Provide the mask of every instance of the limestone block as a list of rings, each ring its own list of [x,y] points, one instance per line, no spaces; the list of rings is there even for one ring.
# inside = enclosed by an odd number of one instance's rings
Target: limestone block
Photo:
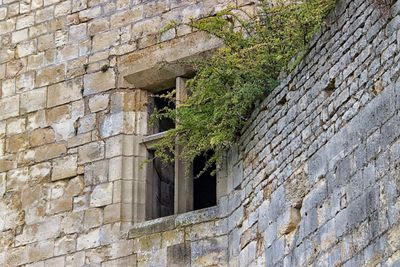
[[[36,87],[40,87],[59,82],[65,79],[65,66],[61,64],[61,65],[52,66],[42,70],[38,71],[37,74],[35,84]]]
[[[76,235],[66,235],[54,241],[54,256],[57,256],[72,253],[75,251],[76,241]]]
[[[55,6],[54,15],[56,17],[64,16],[68,15],[71,11],[72,8],[71,3],[70,1],[65,1],[60,3]]]
[[[24,150],[29,147],[29,137],[27,133],[23,133],[25,134],[20,134],[11,136],[7,141],[7,146],[6,151],[10,153],[15,153]]]
[[[60,180],[63,179],[76,176],[77,174],[77,155],[73,155],[58,159],[55,159],[53,162],[52,181]]]
[[[112,204],[105,207],[104,210],[104,223],[106,224],[113,223],[117,222],[121,220],[121,204],[119,203],[115,203],[117,204]]]
[[[100,125],[100,133],[103,138],[105,138],[121,133],[123,133],[124,118],[124,114],[123,112],[119,112],[119,113],[110,114],[103,118],[103,120]]]
[[[26,41],[28,42],[19,43],[17,46],[16,51],[17,53],[17,57],[21,58],[35,53],[36,49],[35,42],[33,41]]]
[[[115,75],[114,70],[110,69],[105,72],[98,72],[90,74],[85,75],[84,78],[84,96],[94,94],[105,91],[115,88]]]
[[[70,254],[66,256],[66,267],[81,267],[85,265],[85,252],[83,251],[79,251],[81,252],[75,252],[77,253]]]
[[[99,142],[95,142],[87,144],[78,148],[78,160],[79,164],[82,164],[95,161],[100,160],[104,158],[104,142],[100,141]]]
[[[90,132],[82,134],[81,134],[68,139],[68,148],[76,147],[81,146],[83,145],[91,142],[91,139],[92,133]]]
[[[105,160],[102,160],[89,165],[89,164],[85,166],[84,171],[84,176],[85,184],[88,185],[96,185],[102,183],[104,183],[108,181],[108,173],[109,175],[108,169],[109,161]]]
[[[86,23],[82,23],[80,24],[71,26],[69,30],[69,41],[72,42],[76,42],[84,39],[87,38],[87,32],[86,27],[87,29],[87,25]]]
[[[17,235],[15,241],[17,245],[25,244],[30,243],[34,241],[40,241],[57,237],[59,235],[60,227],[60,217],[53,216],[49,218],[45,221],[37,224],[30,225],[26,225],[23,230],[23,232],[19,235]]]
[[[102,263],[102,266],[106,267],[123,266],[136,266],[136,255],[133,255],[129,256],[113,260],[107,261]]]
[[[77,12],[87,8],[88,4],[87,6],[87,1],[85,0],[72,0],[72,12]]]
[[[85,230],[93,228],[98,227],[102,224],[103,218],[103,216],[102,209],[96,208],[92,208],[85,211],[84,220],[84,228]]]
[[[84,11],[79,12],[79,19],[81,22],[85,22],[87,21],[101,16],[101,7],[99,6],[95,6],[95,7],[88,9],[82,10]]]
[[[19,115],[19,96],[17,95],[18,96],[14,96],[0,99],[0,120],[9,119],[7,118],[13,117]]]
[[[117,45],[119,41],[120,35],[119,37],[118,31],[113,30],[108,32],[98,34],[94,36],[93,41],[93,51],[99,51],[111,48],[112,47]]]
[[[44,262],[44,266],[46,267],[59,266],[64,266],[65,264],[65,257],[63,256],[59,256],[61,257],[57,257],[49,259]]]
[[[26,122],[25,118],[18,118],[14,119],[8,120],[7,125],[7,135],[20,134],[25,131],[26,127]],[[0,132],[0,136],[1,138],[1,134]]]
[[[28,39],[28,29],[25,29],[15,32],[12,33],[12,42],[16,44],[17,43],[24,41],[27,39]]]
[[[279,231],[280,235],[285,235],[290,233],[294,231],[301,220],[300,210],[292,207],[290,207],[288,211],[284,214],[283,214],[281,218],[278,218],[278,220],[280,227],[278,231]]]
[[[92,113],[107,109],[109,102],[109,95],[107,94],[99,94],[101,95],[96,95],[90,98],[89,101],[89,108]]]
[[[27,246],[28,254],[28,262],[37,262],[53,256],[54,245],[54,241],[48,240],[50,241],[43,241],[33,244],[31,244]]]
[[[92,248],[96,247],[100,245],[100,238],[101,240],[100,232],[100,228],[97,228],[85,234],[80,235],[77,240],[77,250]]]
[[[42,127],[46,127],[46,114],[45,110],[39,110],[39,111],[32,113],[28,114],[27,121],[27,130],[33,130]]]
[[[110,138],[106,140],[106,158],[110,158],[122,155],[123,147],[125,143],[124,144],[124,139],[122,135],[118,135]]]
[[[35,19],[36,23],[39,23],[52,19],[54,15],[54,6],[50,6],[42,9],[39,9],[36,13]]]
[[[88,28],[90,36],[95,34],[106,30],[109,29],[109,23],[107,19],[103,18],[98,18],[98,19],[91,21],[88,24]]]
[[[143,6],[137,6],[135,7],[119,13],[117,13],[111,16],[111,26],[115,28],[118,28],[132,23],[141,19],[143,15]]]
[[[28,113],[34,111],[41,110],[39,109],[44,109],[46,105],[46,98],[47,92],[46,88],[42,88],[30,91],[29,91],[25,93],[21,94],[21,99],[20,110],[21,114]]]
[[[20,190],[23,188],[28,186],[28,183],[30,179],[29,174],[29,168],[27,167],[23,167],[16,169],[12,170],[7,173],[7,189],[10,190]]]
[[[38,45],[38,51],[44,51],[51,48],[55,46],[54,38],[54,34],[50,33],[51,34],[46,34],[39,37],[38,38],[38,42],[37,47]]]
[[[68,103],[79,99],[82,97],[81,92],[82,84],[82,80],[80,79],[76,79],[56,84],[48,87],[47,107],[52,107]]]
[[[46,110],[46,116],[47,124],[53,124],[64,121],[71,118],[71,106],[69,105],[65,105],[61,106]]]
[[[16,90],[15,79],[7,79],[2,81],[1,86],[2,97],[10,96],[14,95]]]
[[[29,174],[32,180],[37,181],[46,180],[44,179],[50,178],[50,174],[52,166],[50,162],[45,162],[43,163],[37,164],[30,167],[29,170]]]
[[[96,114],[89,114],[79,119],[78,124],[78,134],[86,133],[87,132],[94,130],[96,126]]]
[[[35,149],[35,160],[36,162],[40,162],[59,157],[66,153],[67,149],[65,144],[59,143],[60,144],[54,143],[56,144],[51,144],[42,146]]]
[[[108,205],[112,203],[113,183],[105,183],[103,184],[97,185],[93,190],[92,195],[91,193],[90,206],[93,207],[99,207]]]
[[[67,234],[71,234],[81,232],[83,229],[83,222],[84,214],[83,210],[78,212],[74,212],[68,213],[64,215],[61,221],[61,231],[62,231]]]
[[[53,129],[51,128],[40,128],[31,132],[30,137],[30,145],[33,147],[35,147],[51,143],[55,141],[55,134]]]

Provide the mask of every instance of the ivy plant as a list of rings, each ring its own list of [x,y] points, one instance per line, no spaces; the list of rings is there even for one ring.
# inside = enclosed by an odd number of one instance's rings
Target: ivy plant
[[[191,21],[188,25],[198,30],[203,31],[222,39],[224,45],[213,54],[210,58],[193,62],[197,74],[186,83],[190,95],[186,101],[177,105],[176,109],[165,109],[155,112],[154,118],[166,117],[172,119],[176,122],[176,128],[168,131],[166,136],[156,145],[156,156],[165,161],[173,160],[172,155],[188,162],[208,151],[214,152],[209,164],[218,162],[224,152],[236,143],[257,101],[262,99],[277,86],[279,74],[283,71],[289,71],[295,67],[307,50],[307,46],[313,36],[320,28],[328,12],[334,7],[336,0],[282,0],[274,1],[264,0],[257,6],[257,11],[252,14],[240,7],[229,7],[213,16]],[[181,146],[181,153],[174,155],[176,143]],[[177,22],[171,22],[165,30],[178,26]],[[169,96],[170,100],[174,101],[173,97]]]

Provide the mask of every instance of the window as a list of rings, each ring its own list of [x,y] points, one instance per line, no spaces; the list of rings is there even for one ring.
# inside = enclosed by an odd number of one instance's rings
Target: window
[[[146,199],[146,219],[152,219],[209,207],[216,205],[217,192],[216,191],[216,176],[211,174],[215,169],[215,165],[204,171],[207,160],[212,154],[210,151],[203,156],[196,158],[193,163],[188,166],[180,160],[176,160],[170,164],[164,163],[154,157],[154,144],[163,137],[166,131],[175,127],[174,121],[165,118],[157,120],[151,129],[151,133],[143,138],[143,144],[147,147],[149,163],[146,168],[146,193],[148,197]],[[175,108],[175,104],[160,96],[170,92],[176,88],[176,98],[177,104],[182,101],[187,97],[186,85],[186,79],[180,77],[176,79],[176,87],[166,90],[159,91],[153,94],[153,100],[150,106],[150,113],[154,108],[161,110],[166,107]],[[181,148],[177,146],[176,150],[177,154]]]

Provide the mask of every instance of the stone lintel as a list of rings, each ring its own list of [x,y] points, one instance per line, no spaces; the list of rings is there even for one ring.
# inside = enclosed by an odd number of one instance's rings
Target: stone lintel
[[[119,58],[118,66],[120,71],[119,86],[121,87],[145,89],[154,92],[169,88],[174,86],[176,77],[189,77],[193,75],[194,71],[192,66],[193,61],[209,56],[216,49],[221,46],[222,42],[221,40],[206,33],[202,32],[196,32],[176,39],[137,51],[128,54]]]

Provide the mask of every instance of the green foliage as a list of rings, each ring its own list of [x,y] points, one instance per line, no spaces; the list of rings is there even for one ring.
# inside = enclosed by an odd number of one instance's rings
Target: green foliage
[[[156,156],[167,161],[175,150],[175,143],[181,145],[183,150],[178,157],[184,160],[191,161],[197,156],[209,150],[216,151],[211,161],[217,161],[225,150],[237,141],[240,132],[254,107],[256,101],[264,98],[278,83],[278,77],[281,71],[290,71],[300,60],[307,48],[308,43],[314,34],[320,27],[326,14],[332,9],[335,4],[336,0],[307,0],[299,1],[289,0],[279,1],[272,5],[266,1],[261,2],[257,14],[252,15],[240,8],[229,8],[213,16],[190,22],[190,26],[202,31],[205,31],[222,39],[225,44],[212,57],[206,60],[195,62],[196,76],[187,83],[190,94],[188,99],[178,105],[176,110],[166,110],[156,113],[155,117],[166,117],[174,119],[177,123],[175,129],[169,131],[167,135],[156,147]],[[167,29],[177,26],[177,22],[171,22]]]

